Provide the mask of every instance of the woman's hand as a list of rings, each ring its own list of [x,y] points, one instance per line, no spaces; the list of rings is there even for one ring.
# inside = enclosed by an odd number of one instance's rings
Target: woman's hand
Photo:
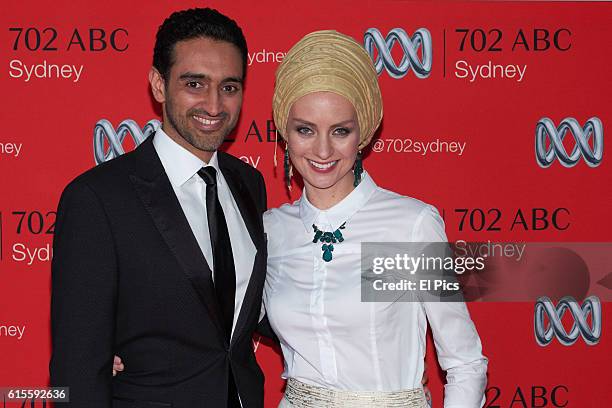
[[[115,355],[114,358],[113,364],[113,368],[112,373],[113,371],[113,376],[115,376],[120,372],[124,370],[124,365],[120,357]]]
[[[423,388],[427,403],[428,403],[431,408],[432,401],[431,403],[431,393],[429,389],[426,384],[428,383],[427,367],[425,365],[423,374],[422,381]]]

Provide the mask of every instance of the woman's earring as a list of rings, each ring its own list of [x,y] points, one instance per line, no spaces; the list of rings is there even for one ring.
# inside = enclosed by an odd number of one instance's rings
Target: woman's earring
[[[363,171],[362,154],[361,149],[357,154],[357,155],[354,166],[354,187],[357,187],[361,181],[361,178]]]
[[[293,174],[293,170],[292,165],[290,161],[288,147],[288,143],[286,143],[286,147],[284,157],[284,170],[286,187],[287,187],[289,191],[290,193],[292,188],[291,185],[291,178]]]

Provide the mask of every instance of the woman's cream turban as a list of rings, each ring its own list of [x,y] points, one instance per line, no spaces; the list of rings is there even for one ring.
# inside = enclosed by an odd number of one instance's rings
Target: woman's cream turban
[[[352,103],[356,111],[360,132],[360,149],[366,146],[381,122],[383,109],[382,100],[375,69],[373,63],[365,49],[351,37],[332,30],[311,32],[291,48],[276,72],[276,82],[273,100],[273,111],[275,124],[284,139],[287,135],[287,124],[289,112],[294,102],[306,94],[323,91],[333,92],[346,98]]]

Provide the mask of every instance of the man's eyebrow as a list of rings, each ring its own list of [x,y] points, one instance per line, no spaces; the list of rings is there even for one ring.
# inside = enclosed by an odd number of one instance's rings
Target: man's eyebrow
[[[207,75],[203,74],[194,73],[190,72],[188,72],[181,74],[178,78],[182,80],[187,79],[207,79],[208,77]]]
[[[225,83],[238,83],[242,84],[243,82],[243,78],[239,77],[229,77],[220,82]]]
[[[205,79],[209,79],[210,77],[208,75],[200,73],[187,72],[182,74],[179,77],[180,80],[190,80]],[[242,84],[243,82],[243,78],[239,77],[227,77],[229,78],[225,78],[220,82],[223,83],[238,83]]]

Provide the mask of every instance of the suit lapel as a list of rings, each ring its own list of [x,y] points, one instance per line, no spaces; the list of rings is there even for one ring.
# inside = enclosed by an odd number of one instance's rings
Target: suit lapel
[[[231,341],[233,345],[244,333],[244,327],[248,319],[248,315],[252,310],[253,307],[257,307],[258,314],[261,306],[260,298],[256,305],[254,304],[258,297],[257,295],[265,277],[266,254],[262,218],[253,199],[244,185],[244,182],[237,170],[232,168],[229,161],[225,158],[223,153],[219,152],[218,156],[219,162],[219,166],[234,198],[251,239],[256,249],[255,257],[253,263],[253,267],[242,305]],[[233,248],[234,254],[238,254],[239,248]]]
[[[179,203],[152,143],[153,137],[149,137],[134,153],[134,171],[130,178],[139,197],[152,218],[159,232],[175,257],[184,273],[190,281],[207,309],[212,320],[217,328],[220,339],[227,344],[220,319],[220,312],[212,282],[212,272],[204,257]]]
[[[231,168],[228,164],[223,154],[219,151],[218,156],[219,166],[234,198],[252,241],[258,251],[262,244],[262,222],[255,203],[249,194],[240,175],[237,171]]]

